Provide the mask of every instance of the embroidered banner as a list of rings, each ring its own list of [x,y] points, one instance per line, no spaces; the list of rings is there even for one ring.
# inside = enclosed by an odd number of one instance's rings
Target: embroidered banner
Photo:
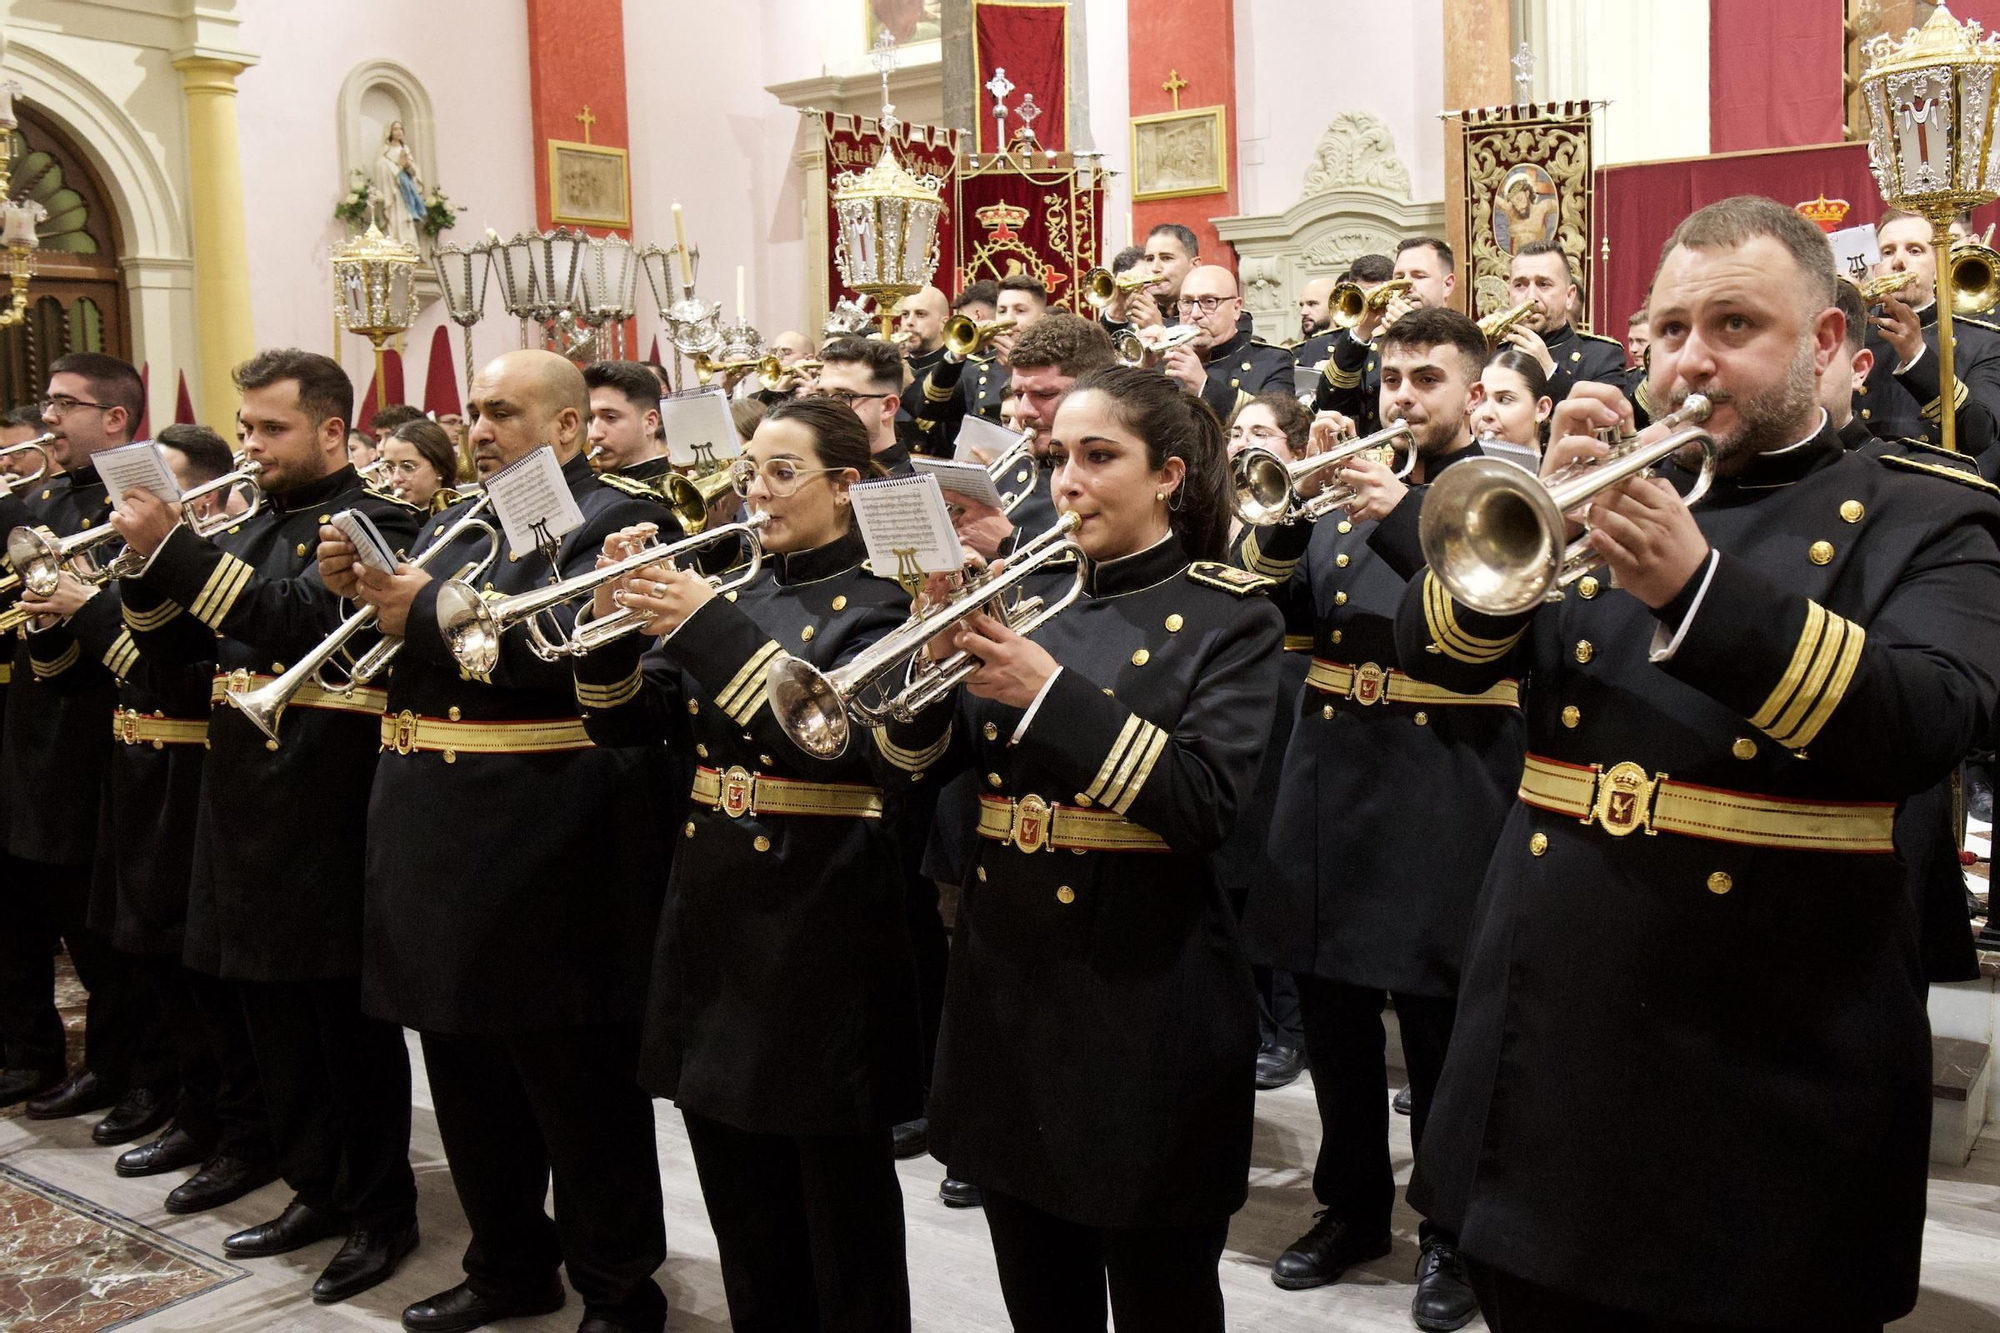
[[[1466,254],[1459,259],[1460,284],[1469,291],[1469,313],[1476,318],[1508,308],[1508,269],[1514,253],[1532,241],[1556,241],[1564,249],[1586,294],[1594,293],[1591,130],[1591,104],[1584,101],[1477,109],[1458,113],[1463,154]]]
[[[1019,154],[980,160],[977,168],[962,167],[957,180],[959,228],[957,233],[956,288],[1021,273],[1039,278],[1048,291],[1051,307],[1089,314],[1078,290],[1083,275],[1097,263],[1103,200],[1102,175],[1093,162],[1075,162],[1069,154]]]
[[[1057,0],[974,0],[972,32],[978,118],[977,149],[984,154],[1006,148],[1024,126],[1030,128],[1039,149],[1060,151],[1067,148],[1068,9]]]

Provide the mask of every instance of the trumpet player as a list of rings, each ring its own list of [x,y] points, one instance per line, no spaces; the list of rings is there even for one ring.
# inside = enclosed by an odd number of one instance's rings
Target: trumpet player
[[[1057,507],[1076,516],[1080,595],[1028,638],[982,611],[932,645],[932,656],[966,650],[978,664],[957,695],[887,727],[881,748],[896,766],[930,784],[966,771],[981,776],[961,793],[978,836],[955,932],[931,1110],[932,1151],[983,1193],[1003,1297],[1016,1328],[1103,1328],[1108,1305],[1119,1328],[1219,1331],[1225,1325],[1217,1265],[1230,1217],[1246,1199],[1258,1030],[1250,972],[1210,859],[1238,819],[1267,739],[1283,629],[1261,579],[1219,562],[1228,536],[1228,475],[1220,426],[1206,406],[1157,373],[1117,366],[1081,378],[1056,411],[1052,433]]]
[[[7,410],[0,418],[0,451],[36,439],[47,431],[37,404],[24,404]],[[30,451],[19,454],[0,453],[0,484],[6,479],[30,476],[42,466],[39,456]]]
[[[1298,698],[1270,825],[1272,876],[1249,893],[1243,930],[1253,961],[1294,973],[1322,1130],[1312,1189],[1322,1211],[1273,1265],[1272,1281],[1288,1291],[1323,1285],[1388,1251],[1395,1190],[1388,1141],[1389,1089],[1384,1057],[1384,1003],[1393,996],[1412,1099],[1410,1135],[1419,1162],[1424,1159],[1433,1094],[1451,1043],[1467,922],[1521,765],[1522,731],[1517,682],[1506,679],[1463,693],[1413,681],[1393,633],[1408,575],[1422,566],[1415,523],[1421,501],[1378,460],[1356,456],[1336,480],[1355,491],[1344,518],[1260,528],[1242,544],[1244,565],[1279,582],[1279,606],[1310,608],[1314,658]],[[1422,307],[1400,319],[1379,337],[1382,419],[1406,423],[1417,456],[1408,481],[1424,485],[1480,453],[1469,424],[1488,348],[1476,323],[1453,310]],[[1420,1330],[1452,1330],[1469,1323],[1478,1311],[1451,1229],[1423,1223],[1410,1316]],[[1316,446],[1330,444],[1337,420],[1315,423]]]
[[[1220,421],[1230,418],[1239,406],[1267,390],[1291,388],[1293,361],[1288,351],[1259,341],[1238,325],[1244,312],[1235,275],[1219,265],[1202,265],[1191,270],[1182,282],[1174,306],[1180,322],[1200,329],[1191,342],[1166,350],[1162,363],[1166,373],[1188,393],[1201,397]]]
[[[452,485],[457,481],[457,449],[445,427],[426,418],[401,425],[381,445],[382,469],[387,479],[386,490],[424,514],[434,514],[457,502],[458,496]]]
[[[990,350],[961,358],[949,350],[933,369],[923,390],[923,403],[915,420],[934,424],[918,427],[935,452],[950,454],[964,416],[973,413],[997,422],[1009,388],[1010,366],[1007,355],[1014,343],[1047,311],[1047,290],[1034,278],[1017,274],[1001,279],[995,291],[993,320],[1013,324],[983,345]]]
[[[1379,361],[1374,345],[1379,333],[1412,309],[1445,306],[1456,288],[1455,259],[1450,246],[1438,237],[1409,237],[1399,243],[1392,260],[1391,279],[1410,284],[1377,309],[1371,300],[1357,324],[1336,334],[1314,399],[1317,411],[1336,411],[1347,417],[1364,436],[1379,431]]]
[[[90,928],[87,917],[101,787],[109,755],[108,721],[117,693],[107,672],[91,677],[88,687],[58,694],[30,684],[63,666],[60,636],[41,649],[31,621],[14,640],[0,757],[0,788],[11,794],[0,822],[8,856],[7,879],[20,887],[0,943],[0,1028],[7,1065],[0,1106],[27,1101],[31,1119],[53,1119],[113,1109],[125,1094],[132,1033],[125,970],[105,935]],[[109,496],[93,462],[98,453],[130,442],[144,403],[141,378],[129,363],[98,353],[72,353],[54,360],[39,407],[53,470],[40,484],[0,494],[0,525],[40,525],[61,538],[103,525]],[[63,1029],[54,1003],[53,944],[63,941],[90,996],[83,1066],[72,1073],[67,1067]]]
[[[128,491],[111,520],[146,566],[121,584],[124,619],[139,650],[169,665],[215,659],[184,958],[191,967],[230,984],[240,998],[262,1080],[280,1172],[294,1195],[278,1216],[227,1237],[224,1251],[237,1259],[276,1256],[335,1235],[346,1240],[313,1285],[315,1300],[336,1302],[385,1280],[416,1244],[415,1185],[408,1161],[410,1075],[401,1031],[366,1011],[361,999],[363,830],[382,700],[380,691],[301,692],[286,720],[290,744],[268,749],[263,734],[222,701],[225,690],[246,688],[315,646],[341,619],[340,598],[318,578],[311,558],[321,517],[349,507],[364,512],[392,545],[408,545],[417,525],[415,509],[363,485],[344,451],[353,385],[331,358],[290,348],[262,352],[234,369],[247,457],[267,503],[254,515],[210,542],[181,521],[180,508],[144,490]],[[201,1182],[197,1194],[228,1193],[239,1181],[223,1178]]]
[[[589,1320],[658,1333],[666,1305],[652,1275],[666,1255],[651,1107],[633,1076],[649,951],[681,799],[666,752],[593,748],[567,665],[535,656],[524,624],[506,630],[491,671],[463,672],[438,617],[439,592],[455,556],[386,573],[361,567],[336,528],[319,531],[319,573],[333,592],[377,609],[382,632],[402,638],[383,716],[373,719],[381,747],[367,810],[367,933],[362,950],[362,991],[368,1011],[420,1033],[441,1139],[472,1234],[461,1282],[411,1304],[402,1315],[407,1330],[467,1329],[494,1319],[555,1310],[564,1300],[558,1269],[566,1266]],[[522,349],[489,361],[470,386],[471,438],[483,478],[547,445],[586,522],[561,539],[554,563],[539,548],[493,562],[481,586],[513,594],[589,570],[610,533],[642,524],[679,536],[668,511],[603,484],[584,459],[590,396],[581,371],[555,352]],[[463,510],[458,506],[429,521],[413,554],[420,555]],[[474,814],[483,834],[438,838]],[[557,1204],[553,1223],[542,1206],[553,1175]],[[465,540],[468,561],[486,542]],[[550,613],[565,628],[570,609]]]
[[[893,581],[869,574],[847,494],[852,483],[881,473],[855,414],[824,398],[776,404],[734,466],[749,508],[764,515],[765,572],[725,600],[701,575],[663,563],[598,591],[591,614],[639,613],[645,629],[578,659],[575,686],[591,737],[611,754],[657,753],[663,741],[695,761],[687,822],[661,826],[678,846],[659,932],[642,1038],[641,1082],[680,1108],[718,1246],[731,1319],[738,1330],[910,1328],[901,1192],[892,1155],[891,1128],[920,1114],[920,1028],[893,801],[882,790],[889,765],[872,744],[852,745],[839,760],[812,758],[779,727],[766,692],[772,664],[787,654],[831,670],[904,621],[908,597]],[[627,531],[605,546],[607,557],[635,555],[647,537]]]
[[[1526,244],[1512,255],[1509,267],[1508,304],[1534,301],[1528,316],[1510,328],[1503,342],[1531,356],[1540,366],[1547,381],[1549,396],[1560,403],[1578,381],[1591,381],[1621,386],[1626,378],[1626,351],[1615,339],[1577,330],[1571,322],[1570,308],[1579,298],[1579,288],[1567,254],[1556,241],[1537,240]]]
[[[1935,445],[1941,440],[1936,311],[1938,276],[1928,219],[1891,209],[1878,225],[1878,245],[1884,258],[1877,275],[1907,274],[1911,282],[1900,292],[1885,299],[1870,316],[1865,344],[1874,359],[1861,394],[1861,411],[1870,431],[1885,439],[1919,438]],[[2000,476],[2000,459],[1989,455],[1993,419],[2000,419],[2000,331],[1982,319],[1954,313],[1954,374],[1959,382],[1955,444],[1958,452],[1978,457],[1983,476]],[[1952,299],[1948,273],[1944,285],[1945,299]]]
[[[142,1137],[172,1117],[165,1133],[120,1155],[116,1172],[123,1177],[149,1176],[192,1166],[201,1171],[167,1195],[167,1210],[179,1214],[217,1206],[276,1178],[265,1101],[236,989],[183,962],[213,672],[212,636],[209,655],[176,662],[142,650],[124,620],[117,581],[100,588],[65,570],[50,597],[23,599],[61,624],[36,637],[45,657],[61,663],[42,682],[55,695],[90,690],[107,671],[117,684],[112,751],[104,786],[93,918],[129,969],[133,1019],[129,1091],[93,1133],[93,1142],[118,1143]],[[231,448],[206,427],[176,424],[162,429],[157,442],[183,491],[231,472]],[[229,497],[218,491],[199,503],[221,506]]]
[[[2000,501],[1979,479],[1915,462],[1843,452],[1816,393],[1842,335],[1831,252],[1817,227],[1776,201],[1744,195],[1698,209],[1669,237],[1652,284],[1650,400],[1668,411],[1705,394],[1717,476],[1692,510],[1675,493],[1693,479],[1679,463],[1589,497],[1589,546],[1609,567],[1572,583],[1563,600],[1506,616],[1475,612],[1442,581],[1466,586],[1442,559],[1407,590],[1395,624],[1401,658],[1426,681],[1465,692],[1524,676],[1529,757],[1473,916],[1455,1034],[1410,1193],[1420,1211],[1457,1232],[1495,1333],[1557,1326],[1878,1330],[1914,1305],[1924,1228],[1930,1050],[1911,911],[1891,832],[1898,804],[1941,781],[2000,704]],[[1609,388],[1587,384],[1558,408],[1544,475],[1607,450],[1592,433],[1629,422],[1629,407]]]
[[[596,361],[582,367],[591,407],[586,434],[588,450],[600,452],[595,460],[600,478],[618,476],[655,491],[672,469],[660,419],[660,393],[657,380],[643,364],[630,361]]]

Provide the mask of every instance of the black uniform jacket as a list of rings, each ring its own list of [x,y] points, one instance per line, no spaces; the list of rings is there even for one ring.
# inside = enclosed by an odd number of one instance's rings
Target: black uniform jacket
[[[1298,342],[1290,349],[1295,367],[1309,369],[1320,369],[1331,359],[1333,344],[1341,330],[1331,328],[1314,334]]]
[[[217,672],[202,779],[183,959],[198,970],[234,980],[297,981],[353,976],[360,972],[362,835],[367,785],[379,734],[380,690],[359,690],[347,701],[302,694],[282,714],[278,749],[220,695],[227,683],[256,686],[321,643],[347,610],[316,572],[317,529],[335,512],[352,508],[367,514],[393,548],[407,546],[418,517],[409,505],[364,487],[353,468],[345,466],[324,478],[265,500],[265,509],[209,542],[183,527],[169,535],[142,576],[120,587],[125,622],[138,648],[162,670],[212,660]]]
[[[1295,606],[1313,621],[1313,658],[1353,670],[1344,696],[1310,683],[1292,696],[1293,722],[1270,826],[1271,873],[1250,892],[1243,929],[1252,960],[1286,970],[1394,992],[1441,997],[1456,994],[1466,933],[1495,839],[1511,807],[1521,770],[1523,737],[1516,682],[1506,682],[1477,702],[1434,689],[1405,702],[1403,681],[1381,681],[1377,673],[1404,671],[1393,632],[1409,569],[1422,566],[1415,521],[1425,492],[1418,487],[1381,524],[1339,518],[1256,530],[1243,544],[1246,567],[1282,582],[1273,595],[1290,615]],[[1473,445],[1429,464],[1430,479],[1480,451]],[[1396,541],[1406,548],[1394,563],[1370,547]]]
[[[440,581],[485,551],[484,537],[468,536],[430,562],[433,580],[416,595],[388,687],[388,708],[368,803],[363,1004],[374,1014],[423,1031],[478,1034],[636,1021],[641,1011],[648,955],[683,790],[664,750],[596,749],[585,738],[568,662],[543,662],[531,653],[524,623],[504,632],[499,662],[486,678],[467,677],[450,654],[436,617]],[[564,578],[591,570],[609,534],[637,523],[660,523],[666,541],[678,532],[661,507],[603,485],[578,453],[562,473],[586,521],[560,541],[557,567]],[[413,741],[426,723],[539,724],[556,741],[582,747],[530,752],[512,749],[502,727],[435,750]],[[537,550],[513,559],[505,549],[478,585],[498,597],[548,585],[552,568]],[[419,554],[459,516],[457,508],[429,521],[417,548]],[[575,610],[571,603],[549,616],[566,631]]]
[[[1321,381],[1315,390],[1315,411],[1336,411],[1353,420],[1360,435],[1374,434],[1379,428],[1380,363],[1376,341],[1361,342],[1349,328],[1335,332],[1330,344],[1330,355],[1323,367]]]
[[[1622,388],[1626,378],[1627,358],[1624,346],[1615,339],[1577,330],[1566,322],[1561,328],[1541,336],[1555,363],[1548,377],[1548,393],[1556,403],[1562,402],[1578,382],[1595,381]]]
[[[1015,823],[1017,832],[1062,832],[1070,808],[1122,817],[1121,837],[1143,834],[1148,850],[1031,850],[979,836],[956,924],[931,1099],[932,1151],[957,1177],[1009,1194],[1074,1223],[1093,1226],[1179,1225],[1225,1218],[1245,1201],[1258,1027],[1249,967],[1238,942],[1233,911],[1209,864],[1254,787],[1277,684],[1283,625],[1260,580],[1226,565],[1190,561],[1172,536],[1146,551],[1089,568],[1087,593],[1034,636],[1063,666],[1017,742],[1023,711],[963,693],[955,710],[940,706],[886,730],[886,753],[929,783],[970,765],[982,799],[1047,801],[1054,818]]]
[[[64,693],[37,687],[34,683],[65,665],[62,646],[53,657],[35,658],[33,635],[23,633],[15,638],[11,688],[7,691],[4,744],[0,744],[0,792],[6,795],[6,848],[16,857],[43,864],[84,868],[94,860],[101,788],[110,748],[109,718],[117,695],[110,673],[99,668]],[[106,525],[111,507],[106,489],[93,467],[86,466],[47,480],[0,503],[0,524],[42,526],[59,538]]]
[[[767,555],[763,573],[729,600],[714,598],[670,636],[649,649],[636,637],[595,653],[576,665],[576,689],[587,705],[590,733],[602,745],[673,747],[709,773],[842,786],[875,795],[873,813],[774,813],[759,809],[754,787],[743,810],[694,801],[674,835],[679,846],[654,956],[641,1061],[641,1082],[689,1111],[756,1133],[798,1135],[855,1134],[884,1128],[920,1114],[920,1030],[898,846],[881,808],[881,758],[864,730],[837,760],[815,760],[788,739],[770,708],[766,682],[773,664],[790,655],[827,670],[848,660],[905,619],[909,598],[898,585],[867,572],[861,535],[855,531],[824,547],[788,555]]]
[[[664,453],[601,476],[609,476],[632,482],[637,482],[656,492],[673,469],[670,457]]]
[[[960,361],[942,358],[931,368],[923,383],[913,422],[928,453],[949,457],[955,452],[958,431],[966,415],[975,414],[997,423],[1011,380],[1011,371],[994,356],[975,357]]]
[[[1874,363],[1856,400],[1856,413],[1873,433],[1882,438],[1918,437],[1932,444],[1941,443],[1940,410],[1941,397],[1940,366],[1937,348],[1936,306],[1933,302],[1918,315],[1923,328],[1924,352],[1906,372],[1897,374],[1898,353],[1871,327],[1864,344],[1874,352]],[[2000,331],[1982,321],[1958,315],[1953,322],[1954,377],[1958,383],[1954,443],[1958,452],[1981,459],[1982,472],[1991,479],[2000,466],[1993,449],[2000,436]]]
[[[118,583],[112,582],[57,627],[33,636],[35,659],[67,663],[44,681],[51,690],[63,693],[93,690],[107,672],[117,683],[117,712],[108,722],[114,738],[106,771],[89,913],[90,924],[124,953],[178,957],[182,953],[214,663],[212,658],[164,664],[141,652],[122,615]],[[180,725],[161,729],[163,719]]]
[[[912,448],[919,452],[949,456],[954,440],[935,440],[937,421],[922,414],[924,399],[923,390],[933,369],[944,360],[945,349],[941,346],[928,352],[920,352],[908,358],[907,363],[910,379],[901,392],[899,426],[907,418]]]
[[[1203,360],[1207,377],[1200,396],[1224,423],[1240,405],[1265,392],[1280,391],[1292,396],[1294,387],[1292,373],[1294,363],[1288,350],[1261,342],[1240,330],[1230,339],[1207,350]]]
[[[1469,940],[1457,1024],[1410,1197],[1481,1261],[1583,1298],[1679,1321],[1781,1327],[1896,1319],[1915,1301],[1923,1226],[1930,1103],[1929,1035],[1905,870],[1893,854],[1838,850],[1839,820],[1869,819],[1867,847],[1894,804],[1935,785],[1992,720],[2000,685],[2000,504],[1980,488],[1908,463],[1846,454],[1827,431],[1718,482],[1694,512],[1718,559],[1657,616],[1600,573],[1555,604],[1516,618],[1480,616],[1449,599],[1429,574],[1409,587],[1396,623],[1403,662],[1461,691],[1524,674],[1529,754],[1605,773],[1591,819],[1517,803],[1499,840]],[[1656,779],[1770,799],[1867,804],[1804,821],[1681,788],[1676,819],[1748,826],[1735,842],[1637,827],[1662,809]],[[1657,634],[1668,658],[1649,661]]]

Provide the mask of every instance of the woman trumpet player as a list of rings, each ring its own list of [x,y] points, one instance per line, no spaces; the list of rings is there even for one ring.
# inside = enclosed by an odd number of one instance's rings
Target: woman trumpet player
[[[1246,1199],[1258,1034],[1250,971],[1237,940],[1234,914],[1209,862],[1252,790],[1270,729],[1282,628],[1261,579],[1217,562],[1228,539],[1230,485],[1221,427],[1207,407],[1156,373],[1115,367],[1079,379],[1053,416],[1054,501],[1080,520],[1074,538],[1086,561],[1082,596],[1028,639],[982,612],[930,647],[934,658],[962,648],[980,660],[953,707],[934,707],[886,728],[882,751],[930,784],[962,768],[984,775],[976,795],[978,835],[957,925],[930,1109],[933,1152],[982,1191],[1005,1301],[1016,1328],[1103,1328],[1107,1291],[1118,1328],[1221,1330],[1223,1311],[1217,1267],[1230,1216]]]
[[[896,584],[869,574],[847,494],[851,483],[877,475],[866,432],[851,409],[828,398],[774,403],[735,466],[748,508],[763,515],[764,573],[724,599],[698,573],[651,565],[598,592],[587,618],[623,609],[643,616],[645,636],[628,635],[578,661],[575,671],[591,737],[600,745],[692,748],[694,789],[660,924],[642,1045],[640,1082],[680,1106],[717,1241],[732,1321],[739,1330],[910,1328],[901,1198],[891,1147],[891,1127],[920,1114],[920,1032],[899,857],[868,746],[853,746],[840,761],[815,761],[785,738],[766,703],[766,673],[783,652],[831,669],[903,621],[908,598]],[[606,543],[607,559],[643,550],[645,531],[627,530]]]

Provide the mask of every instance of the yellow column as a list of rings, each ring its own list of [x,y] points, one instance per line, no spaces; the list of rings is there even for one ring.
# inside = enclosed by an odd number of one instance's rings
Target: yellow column
[[[236,108],[235,77],[247,66],[242,62],[208,56],[190,56],[173,62],[182,75],[186,97],[190,155],[189,178],[194,250],[194,274],[199,364],[196,377],[200,418],[228,440],[235,439],[234,418],[239,399],[230,375],[233,367],[254,354],[243,187]]]

